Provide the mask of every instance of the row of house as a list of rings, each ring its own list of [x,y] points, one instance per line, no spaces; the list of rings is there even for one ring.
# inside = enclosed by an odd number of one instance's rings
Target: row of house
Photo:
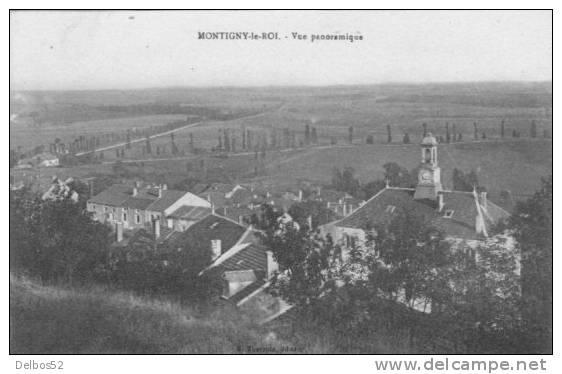
[[[87,210],[91,212],[94,219],[112,226],[116,234],[116,246],[128,246],[133,249],[152,249],[165,248],[180,251],[184,250],[196,253],[210,253],[209,262],[201,269],[200,276],[210,272],[220,279],[223,285],[222,298],[230,301],[241,307],[251,301],[260,304],[253,308],[262,311],[264,319],[281,312],[288,306],[279,299],[271,296],[265,291],[273,274],[278,268],[271,252],[261,245],[256,230],[251,226],[221,215],[208,200],[189,192],[168,189],[166,185],[154,185],[137,183],[132,186],[121,184],[114,185],[87,200]]]

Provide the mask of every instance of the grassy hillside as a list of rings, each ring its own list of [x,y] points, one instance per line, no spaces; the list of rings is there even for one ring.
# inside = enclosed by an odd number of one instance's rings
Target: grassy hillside
[[[12,276],[10,280],[10,353],[15,354],[73,354],[118,353],[137,354],[150,353],[154,354],[177,353],[238,353],[238,347],[279,347],[281,343],[231,308],[222,309],[201,317],[192,309],[168,302],[137,297],[127,293],[106,291],[101,288],[74,289],[40,285],[28,280]]]

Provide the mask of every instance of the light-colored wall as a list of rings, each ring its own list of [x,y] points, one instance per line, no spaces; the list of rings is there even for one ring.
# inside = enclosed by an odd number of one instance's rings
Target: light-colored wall
[[[224,297],[229,298],[233,296],[237,293],[239,292],[250,285],[255,282],[255,280],[253,281],[246,281],[242,282],[230,281],[231,282],[226,281],[226,287],[225,291],[226,291],[223,295]]]
[[[180,198],[164,211],[164,215],[168,215],[170,214],[180,207],[184,205],[191,206],[205,207],[210,208],[212,204],[208,201],[189,192],[188,192]]]

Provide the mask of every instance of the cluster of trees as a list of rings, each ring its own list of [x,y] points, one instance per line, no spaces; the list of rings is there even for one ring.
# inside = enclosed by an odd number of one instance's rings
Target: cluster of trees
[[[164,294],[195,301],[203,301],[218,293],[220,288],[216,277],[198,277],[198,272],[210,263],[210,253],[207,248],[194,247],[188,242],[188,247],[179,252],[177,246],[173,248],[161,245],[155,251],[153,247],[139,245],[113,246],[114,234],[107,225],[92,220],[91,214],[86,210],[86,202],[89,195],[89,185],[75,181],[70,186],[70,191],[76,191],[79,195],[78,201],[71,200],[70,194],[51,199],[43,200],[40,195],[26,189],[10,191],[10,270],[17,274],[25,275],[47,282],[74,284],[85,284],[100,283],[145,294],[160,295]]]
[[[89,214],[84,208],[85,202],[77,203],[69,198],[65,198],[58,200],[42,200],[40,196],[26,189],[10,192],[10,270],[26,273],[46,281],[62,281],[71,283],[77,281],[86,281],[100,278],[103,274],[103,264],[107,264],[108,251],[110,240],[110,230],[102,224],[92,221]]]
[[[393,187],[414,188],[417,184],[417,176],[420,168],[416,168],[410,171],[404,167],[394,162],[388,162],[383,165],[384,173],[383,179],[378,179],[362,184],[355,175],[355,170],[351,167],[345,167],[342,169],[334,168],[332,172],[332,177],[330,187],[339,191],[346,192],[359,199],[368,199],[384,188],[387,184]],[[454,168],[452,178],[453,186],[453,190],[458,191],[471,191],[475,188],[479,191],[486,189],[479,184],[477,172],[475,170],[465,173],[459,169]]]
[[[295,306],[303,322],[313,330],[330,329],[342,342],[365,337],[368,342],[374,327],[380,335],[382,325],[394,331],[407,330],[412,344],[431,340],[434,334],[453,342],[465,352],[492,353],[547,353],[551,351],[552,313],[552,180],[548,179],[532,199],[519,205],[513,217],[507,222],[495,228],[494,235],[476,248],[458,247],[443,239],[442,233],[411,212],[401,210],[389,224],[364,229],[369,233],[364,243],[356,241],[344,248],[305,224],[280,223],[275,212],[269,209],[264,220],[264,242],[272,251],[281,268],[270,289]],[[404,304],[418,309],[431,306],[431,313],[425,314],[412,311],[402,314]],[[347,251],[347,260],[341,261],[343,250]],[[509,238],[516,238],[515,246],[509,244]],[[401,319],[393,318],[400,311]]]
[[[337,168],[333,168],[331,183],[330,187],[339,191],[346,192],[355,197],[361,199],[367,199],[371,197],[386,186],[387,184],[394,187],[414,188],[417,182],[417,168],[411,171],[394,162],[390,162],[383,165],[384,173],[384,178],[376,180],[363,184],[355,176],[355,170],[351,167],[345,167],[341,170]]]

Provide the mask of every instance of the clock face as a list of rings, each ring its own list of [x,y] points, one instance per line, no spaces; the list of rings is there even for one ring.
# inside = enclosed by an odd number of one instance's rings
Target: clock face
[[[420,178],[423,182],[427,182],[431,180],[431,173],[428,171],[422,171],[420,174]]]

